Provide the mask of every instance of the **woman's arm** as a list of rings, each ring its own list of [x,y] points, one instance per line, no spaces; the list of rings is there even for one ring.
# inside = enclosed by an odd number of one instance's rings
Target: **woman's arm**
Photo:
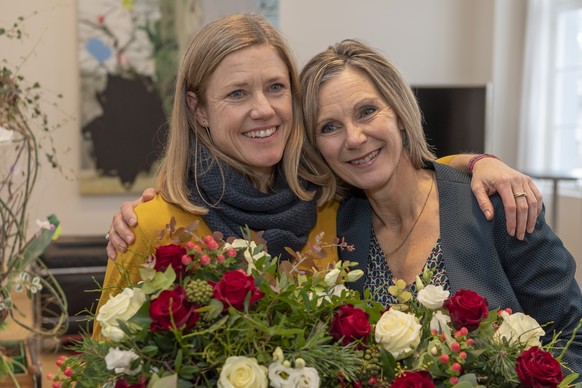
[[[492,155],[486,154],[460,154],[441,158],[436,162],[446,164],[460,171],[472,173],[471,188],[487,220],[493,220],[494,212],[489,196],[498,193],[503,201],[507,223],[507,231],[510,236],[515,236],[520,240],[525,239],[525,232],[531,233],[534,229],[536,220],[542,209],[542,195],[530,177],[510,167]],[[519,192],[526,195],[515,197]]]

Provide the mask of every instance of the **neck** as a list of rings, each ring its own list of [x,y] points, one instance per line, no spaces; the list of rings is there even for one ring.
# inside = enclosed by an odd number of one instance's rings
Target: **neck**
[[[365,191],[370,202],[373,212],[374,221],[382,225],[398,230],[416,220],[427,199],[428,194],[433,180],[433,175],[431,171],[425,169],[417,170],[410,165],[409,167],[401,168],[392,177],[386,186],[381,189],[372,191]]]

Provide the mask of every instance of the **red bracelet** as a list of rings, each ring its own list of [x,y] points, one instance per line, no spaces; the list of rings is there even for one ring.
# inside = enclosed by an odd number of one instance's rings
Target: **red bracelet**
[[[480,154],[473,156],[468,163],[468,171],[471,175],[473,173],[474,165],[480,160],[484,158],[494,158],[499,160],[500,159],[496,156],[492,154]]]

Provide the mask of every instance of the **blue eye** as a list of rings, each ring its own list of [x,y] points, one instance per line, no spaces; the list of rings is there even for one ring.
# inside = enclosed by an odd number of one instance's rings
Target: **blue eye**
[[[374,113],[378,110],[378,108],[373,106],[365,106],[361,111],[361,117],[369,116],[370,115]]]
[[[281,90],[285,87],[282,84],[278,83],[271,85],[270,89],[272,90],[270,91],[274,91],[276,92]]]
[[[339,127],[336,124],[332,123],[327,123],[322,126],[321,127],[319,131],[322,134],[327,134],[332,133],[338,130]]]
[[[239,98],[243,96],[243,94],[242,90],[236,90],[228,94],[228,97],[231,98]]]

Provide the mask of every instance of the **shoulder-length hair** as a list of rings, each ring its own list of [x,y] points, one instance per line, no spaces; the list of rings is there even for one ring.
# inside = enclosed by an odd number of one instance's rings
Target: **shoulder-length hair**
[[[422,168],[427,161],[434,160],[435,156],[426,140],[422,125],[422,118],[417,100],[410,86],[398,69],[383,56],[373,49],[360,41],[352,39],[347,39],[330,47],[312,58],[303,68],[300,75],[301,86],[304,94],[303,103],[303,113],[308,142],[316,149],[316,136],[319,92],[322,84],[348,67],[356,69],[369,77],[389,106],[393,109],[404,128],[404,134],[408,139],[405,149],[414,167],[418,169]],[[325,186],[335,188],[335,190],[326,190],[323,200],[330,200],[335,195],[339,200],[354,188],[340,180],[337,176],[332,175],[329,181],[325,182]]]
[[[248,47],[265,44],[274,47],[288,69],[292,95],[292,104],[293,120],[291,133],[279,165],[273,168],[272,183],[278,170],[282,171],[291,189],[301,200],[312,200],[315,193],[306,189],[300,179],[319,185],[323,181],[319,173],[323,165],[315,151],[305,140],[302,117],[297,67],[289,49],[278,31],[264,19],[255,14],[236,14],[218,19],[206,25],[193,39],[183,56],[179,65],[173,102],[168,137],[156,180],[156,188],[166,200],[179,206],[187,211],[199,214],[208,213],[206,208],[192,204],[189,198],[190,191],[188,184],[191,178],[197,188],[197,175],[192,176],[191,166],[199,163],[201,145],[209,149],[213,159],[210,163],[226,164],[238,170],[246,176],[257,186],[257,176],[252,166],[244,165],[222,152],[214,145],[209,132],[197,122],[195,113],[187,104],[187,93],[192,92],[196,95],[197,103],[204,107],[207,103],[207,90],[210,77],[222,61],[230,54]]]

